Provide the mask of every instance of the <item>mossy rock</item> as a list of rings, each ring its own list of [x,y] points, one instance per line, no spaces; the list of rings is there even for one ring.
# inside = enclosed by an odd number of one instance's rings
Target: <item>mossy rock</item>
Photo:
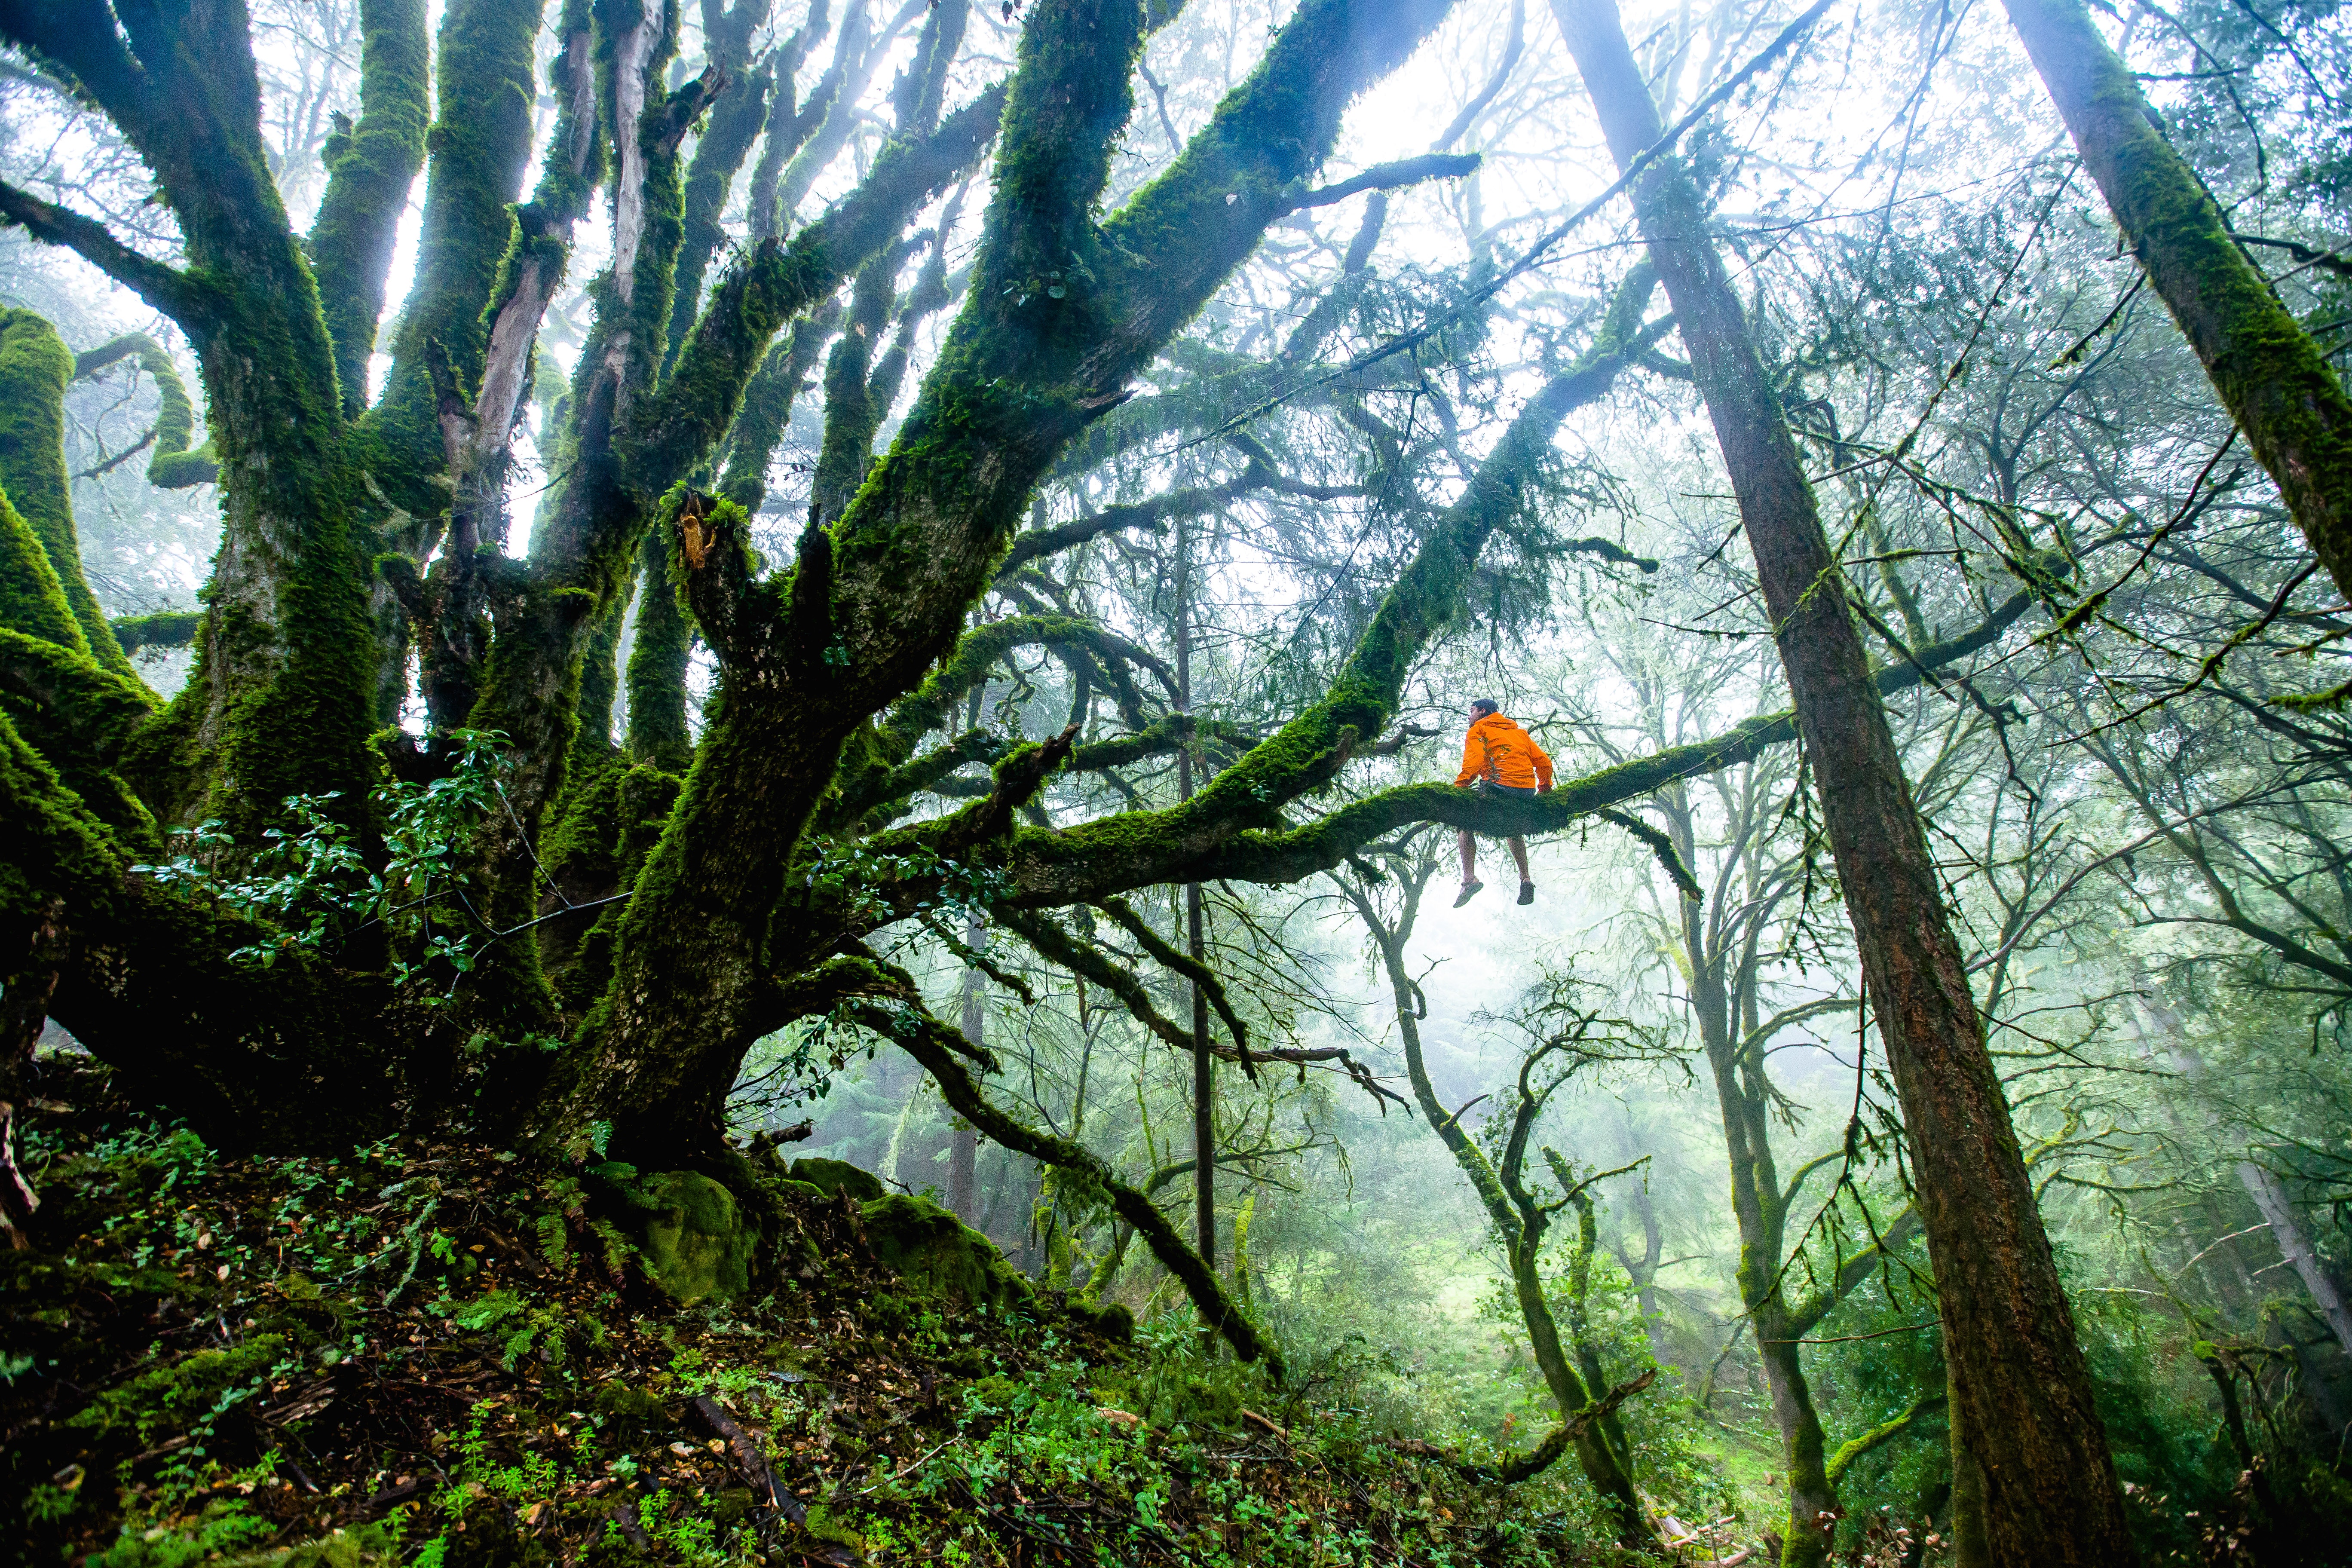
[[[756,1230],[742,1219],[732,1194],[716,1180],[695,1172],[640,1173],[628,1165],[614,1163],[591,1169],[631,1209],[648,1274],[668,1294],[683,1303],[735,1298],[750,1289],[752,1259],[759,1239]]]
[[[1115,1301],[1099,1306],[1074,1300],[1067,1304],[1071,1315],[1107,1339],[1120,1342],[1131,1342],[1135,1323],[1132,1312],[1125,1304]]]
[[[1034,1299],[1029,1282],[1004,1261],[993,1244],[941,1206],[919,1197],[892,1194],[861,1205],[863,1234],[878,1259],[905,1279],[917,1297],[954,1297],[971,1306],[1006,1308],[1029,1305]]]
[[[879,1177],[845,1162],[821,1158],[803,1158],[793,1162],[789,1171],[793,1179],[816,1187],[830,1198],[845,1190],[859,1204],[870,1203],[884,1197],[885,1188]]]

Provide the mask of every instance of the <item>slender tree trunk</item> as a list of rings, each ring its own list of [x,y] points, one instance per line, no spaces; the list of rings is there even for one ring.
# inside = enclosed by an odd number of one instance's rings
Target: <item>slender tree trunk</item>
[[[2352,399],[2310,335],[2304,331],[2233,237],[2225,216],[2192,168],[2173,149],[2130,70],[2098,32],[2079,0],[2006,0],[2008,14],[2117,223],[2262,464],[2275,480],[2293,515],[2340,591],[2352,595]]]
[[[2249,1160],[2237,1163],[2236,1173],[2264,1220],[2281,1251],[2304,1283],[2319,1311],[2348,1355],[2352,1355],[2352,1311],[2310,1240],[2283,1184],[2271,1171]]]
[[[1215,1268],[1214,1140],[1214,1079],[1206,992],[1197,982],[1191,986],[1192,1056],[1192,1121],[1196,1244],[1205,1266]],[[1191,531],[1188,519],[1177,528],[1174,595],[1176,613],[1175,641],[1178,710],[1189,714],[1192,710],[1191,674]],[[1204,921],[1200,884],[1188,882],[1184,888],[1187,953],[1197,963],[1205,963]],[[1179,800],[1189,801],[1194,793],[1193,743],[1189,739],[1178,752]]]
[[[1402,879],[1404,901],[1395,928],[1382,925],[1372,904],[1349,890],[1377,944],[1391,986],[1411,1085],[1423,1116],[1470,1181],[1504,1239],[1515,1294],[1538,1365],[1565,1422],[1607,1390],[1585,1384],[1565,1354],[1541,1280],[1538,1258],[1540,1237],[1526,1238],[1508,1196],[1486,1156],[1440,1101],[1427,1072],[1418,1025],[1421,1010],[1418,992],[1405,965],[1406,951],[1423,892],[1434,868],[1431,866]],[[1601,1499],[1620,1545],[1632,1552],[1654,1552],[1657,1544],[1646,1527],[1641,1499],[1620,1456],[1594,1422],[1573,1443],[1580,1468]]]
[[[1956,1437],[1965,1431],[1984,1485],[1982,1552],[1962,1563],[2084,1564],[2135,1562],[2116,1479],[2068,1305],[2038,1210],[1880,697],[1793,441],[1707,230],[1697,189],[1682,163],[1661,157],[1633,187],[1639,225],[1668,293],[1737,495],[1822,803],[1870,995],[1877,1004],[1906,1125],[1922,1214],[1937,1277]],[[1555,12],[1621,168],[1661,140],[1663,130],[1611,0],[1553,0]]]
[[[1682,934],[1693,1008],[1717,1094],[1728,1159],[1733,1210],[1741,1245],[1737,1279],[1756,1338],[1786,1465],[1790,1511],[1781,1551],[1781,1568],[1811,1568],[1826,1562],[1838,1508],[1836,1490],[1826,1474],[1827,1439],[1802,1368],[1801,1340],[1804,1328],[1789,1308],[1780,1268],[1786,1240],[1786,1215],[1769,1142],[1769,1106],[1744,1080],[1738,1048],[1744,1033],[1734,984],[1727,981],[1730,943],[1720,938],[1711,942],[1699,905],[1681,902]],[[1662,796],[1673,845],[1685,865],[1696,865],[1696,837],[1685,793],[1680,787]]]
[[[968,1224],[975,1224],[975,1179],[978,1137],[971,1124],[950,1112],[948,1173],[946,1192],[948,1206]],[[985,1016],[981,972],[975,967],[968,967],[962,980],[959,1024],[962,1037],[975,1048],[985,1049]],[[976,918],[968,922],[965,936],[967,944],[977,951],[985,937],[985,926]]]

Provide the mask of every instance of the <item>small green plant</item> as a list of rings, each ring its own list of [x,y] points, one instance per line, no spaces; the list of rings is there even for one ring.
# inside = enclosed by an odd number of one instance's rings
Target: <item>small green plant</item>
[[[261,847],[244,858],[221,819],[208,820],[183,837],[175,858],[132,868],[189,896],[212,899],[269,931],[268,938],[234,950],[234,961],[269,969],[281,960],[330,956],[363,931],[380,928],[392,941],[392,973],[406,985],[440,965],[453,975],[439,1002],[498,936],[474,914],[470,844],[483,818],[503,805],[504,736],[463,729],[444,733],[457,750],[448,773],[425,784],[387,783],[368,797],[383,827],[381,866],[363,853],[354,826],[333,813],[340,792],[286,797],[289,824],[264,829]]]

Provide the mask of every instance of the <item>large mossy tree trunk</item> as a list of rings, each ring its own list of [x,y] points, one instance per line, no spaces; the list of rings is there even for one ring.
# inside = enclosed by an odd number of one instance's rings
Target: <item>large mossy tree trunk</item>
[[[1667,290],[1737,497],[1812,769],[1867,987],[1892,1062],[1938,1289],[1956,1441],[1955,1463],[1980,1481],[1982,1534],[1964,1533],[1964,1562],[2105,1564],[2136,1561],[2114,1467],[2065,1297],[1879,693],[1792,437],[1710,235],[1698,189],[1685,165],[1670,155],[1654,159],[1633,186],[1639,227]],[[1591,97],[1614,158],[1627,169],[1661,141],[1664,130],[1626,41],[1613,0],[1554,0],[1554,13]]]
[[[1003,110],[992,203],[971,291],[900,432],[836,523],[807,531],[789,577],[753,582],[745,564],[741,510],[710,498],[676,497],[659,524],[687,558],[688,600],[720,665],[719,714],[703,736],[677,814],[643,874],[624,926],[614,984],[529,1120],[534,1138],[557,1144],[605,1120],[632,1159],[673,1163],[712,1159],[737,1065],[759,1036],[782,1023],[777,985],[840,940],[839,926],[783,900],[794,856],[851,735],[889,703],[913,690],[954,644],[1042,477],[1073,436],[1128,397],[1130,382],[1252,250],[1333,142],[1345,104],[1408,56],[1447,11],[1445,1],[1308,0],[1170,170],[1109,219],[1095,218],[1114,139],[1129,114],[1132,66],[1150,19],[1144,5],[1044,4],[1029,15]],[[746,378],[772,327],[741,355]],[[692,344],[680,359],[682,382],[697,359]]]
[[[2352,399],[2316,342],[2302,329],[2247,256],[2209,189],[2170,143],[2132,72],[2100,35],[2080,0],[2006,0],[2008,14],[2087,167],[2132,248],[2339,592],[2352,597]]]

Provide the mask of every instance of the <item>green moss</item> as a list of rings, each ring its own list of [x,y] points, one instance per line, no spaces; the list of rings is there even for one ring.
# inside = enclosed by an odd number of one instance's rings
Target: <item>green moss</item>
[[[2352,594],[2352,397],[2312,336],[2304,331],[2231,236],[2227,219],[2200,178],[2168,141],[2128,65],[2106,44],[2078,0],[2010,0],[2009,13],[2119,225],[2310,543],[2343,593]]]
[[[259,1335],[230,1349],[200,1351],[104,1392],[66,1424],[104,1436],[121,1434],[147,1447],[161,1434],[184,1429],[213,1412],[226,1394],[267,1373],[288,1344],[283,1335]]]
[[[116,772],[125,752],[154,712],[155,698],[141,682],[107,669],[70,647],[0,627],[0,709],[93,812],[128,843],[144,851],[160,847],[152,816]]]
[[[188,611],[181,612],[162,612],[144,616],[114,617],[111,626],[114,639],[125,654],[134,654],[145,647],[165,648],[188,647],[199,637],[203,620],[202,612]]]
[[[635,632],[627,674],[629,699],[628,752],[636,763],[682,776],[691,761],[692,742],[687,713],[687,679],[690,662],[692,630],[686,614],[674,565],[675,524],[664,521],[675,517],[676,497],[665,503],[664,515],[647,533],[640,551]]]
[[[567,770],[572,779],[584,778],[619,753],[614,739],[614,714],[620,681],[618,657],[628,596],[625,588],[611,595],[596,617],[582,656],[577,707],[579,718]],[[559,816],[564,807],[560,801],[556,808]]]
[[[1026,1279],[1009,1267],[988,1238],[962,1225],[954,1214],[926,1199],[901,1194],[887,1194],[860,1205],[861,1227],[866,1242],[879,1259],[903,1279],[917,1297],[954,1299],[971,1306],[1007,1310],[1033,1305],[1034,1296]]]
[[[880,1200],[887,1191],[878,1177],[844,1161],[812,1157],[793,1161],[790,1168],[792,1179],[811,1185],[828,1196],[835,1196],[845,1192],[860,1205]]]
[[[728,453],[719,489],[723,497],[756,515],[765,500],[767,468],[791,416],[792,406],[841,317],[838,305],[827,305],[795,321],[788,340],[771,346],[750,381],[728,435]]]
[[[768,5],[740,2],[723,12],[714,7],[705,13],[706,62],[727,72],[727,83],[707,113],[686,178],[682,206],[682,244],[674,305],[666,337],[673,354],[688,335],[700,305],[703,281],[710,260],[726,238],[720,215],[736,175],[766,120],[770,73],[752,69],[752,34],[766,23]]]
[[[0,310],[0,488],[41,543],[81,633],[80,649],[123,676],[131,674],[129,658],[116,642],[83,574],[64,454],[64,395],[75,371],[75,359],[46,319],[27,310]]]
[[[355,126],[341,117],[322,153],[330,177],[308,245],[331,341],[342,405],[347,416],[356,416],[367,402],[368,369],[383,310],[399,218],[425,153],[429,113],[426,9],[424,0],[373,0],[361,13],[363,32],[360,69],[360,119]]]
[[[0,626],[86,654],[87,639],[68,602],[57,573],[38,536],[4,494],[0,496]]]
[[[674,775],[614,756],[575,783],[538,852],[552,883],[578,904],[603,900],[631,887],[645,858],[657,842],[677,798],[681,780]],[[610,981],[614,952],[627,905],[610,901],[586,916],[551,921],[538,928],[541,958],[562,1011],[574,1017],[587,1012]]]
[[[425,133],[430,162],[419,229],[416,277],[393,345],[394,363],[383,397],[357,430],[372,476],[390,504],[421,521],[438,519],[447,509],[448,491],[436,482],[446,466],[433,373],[436,354],[455,384],[469,396],[477,388],[487,347],[486,308],[516,231],[511,209],[530,157],[531,112],[536,89],[533,52],[543,6],[530,0],[453,0],[445,11],[435,47],[436,96],[444,111]],[[552,171],[567,164],[561,157],[547,160]],[[560,125],[555,144],[569,144]]]
[[[156,384],[159,409],[146,476],[150,483],[159,489],[176,489],[215,481],[219,470],[209,441],[194,447],[194,408],[173,355],[159,342],[142,331],[124,334],[76,358],[75,380],[86,378],[123,358],[135,356],[140,370]]]
[[[681,1302],[734,1299],[749,1290],[757,1235],[725,1186],[697,1172],[670,1172],[640,1177],[624,1166],[603,1167],[633,1212],[648,1273],[666,1292]]]

